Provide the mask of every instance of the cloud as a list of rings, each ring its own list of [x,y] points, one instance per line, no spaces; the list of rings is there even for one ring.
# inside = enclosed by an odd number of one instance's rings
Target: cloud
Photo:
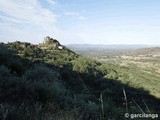
[[[81,14],[77,12],[67,12],[65,13],[64,14],[64,15],[73,16],[79,16]]]
[[[54,5],[55,5],[55,0],[46,0],[49,4]]]
[[[83,16],[79,16],[79,19],[82,20],[87,20],[87,18]]]
[[[76,16],[78,19],[83,20],[87,20],[87,18],[83,16],[78,12],[65,12],[64,15],[69,16]]]
[[[37,34],[37,36],[41,36],[47,34],[51,34],[55,32],[57,28],[56,27],[57,16],[53,12],[48,9],[46,9],[37,1],[39,0],[24,0],[26,1],[18,0],[1,0],[0,3],[0,26],[1,30],[0,31],[1,33],[3,28],[3,32],[6,32],[6,36],[7,36],[7,32],[11,32],[9,34],[13,35],[15,37],[16,40],[16,36],[22,36],[22,39],[24,36],[24,40],[26,40],[25,35],[33,34]],[[52,4],[56,3],[52,0],[46,0]],[[10,37],[13,39],[15,39],[14,38]],[[22,31],[24,32],[21,32]],[[20,33],[22,34],[19,34]]]

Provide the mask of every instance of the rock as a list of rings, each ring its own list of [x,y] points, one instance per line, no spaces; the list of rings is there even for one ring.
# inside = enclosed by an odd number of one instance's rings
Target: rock
[[[63,47],[59,42],[59,41],[48,36],[47,35],[44,39],[43,46],[42,44],[44,50],[45,49],[55,49],[56,50],[57,49],[62,50],[63,48]]]

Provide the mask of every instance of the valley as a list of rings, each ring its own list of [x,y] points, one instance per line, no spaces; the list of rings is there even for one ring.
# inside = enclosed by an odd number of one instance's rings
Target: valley
[[[138,88],[142,87],[147,90],[151,92],[149,93],[159,98],[160,98],[160,89],[159,91],[160,85],[160,47],[150,46],[143,46],[139,45],[135,46],[126,45],[124,48],[124,45],[117,47],[116,45],[108,48],[104,47],[96,46],[94,44],[94,48],[93,46],[87,47],[89,46],[83,46],[82,49],[75,49],[75,45],[74,47],[71,46],[70,48],[80,54],[92,59],[111,66],[113,68],[117,70],[120,69],[120,71],[126,73],[128,77],[126,78],[117,76],[117,79],[125,83],[129,83],[130,84],[136,88]],[[113,78],[113,75],[109,77]]]

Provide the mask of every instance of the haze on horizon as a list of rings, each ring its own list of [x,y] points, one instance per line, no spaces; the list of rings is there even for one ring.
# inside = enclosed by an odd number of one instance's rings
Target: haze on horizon
[[[24,41],[34,43],[42,43],[44,36],[50,36],[59,40],[61,44],[137,44],[156,45],[160,45],[160,13],[159,15],[160,7],[160,0],[96,0],[13,0],[0,0],[0,42]]]

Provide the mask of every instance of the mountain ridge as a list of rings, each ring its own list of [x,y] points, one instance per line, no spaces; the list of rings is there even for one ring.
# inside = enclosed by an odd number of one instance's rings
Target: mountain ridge
[[[145,48],[156,47],[160,47],[160,45],[152,45],[138,44],[109,44],[111,45],[103,44],[69,44],[65,45],[72,48],[73,47],[76,48],[74,47],[81,48],[79,47],[86,48],[84,47],[93,48],[104,48],[108,49],[112,48],[117,49],[126,49],[141,48]]]

